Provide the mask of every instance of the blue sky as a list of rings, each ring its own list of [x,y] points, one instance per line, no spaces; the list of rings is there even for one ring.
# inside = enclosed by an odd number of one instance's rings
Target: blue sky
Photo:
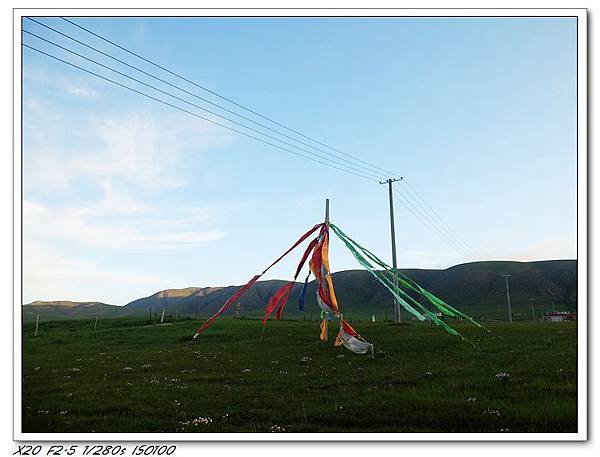
[[[80,18],[75,21],[205,86],[332,146],[402,175],[479,255],[478,259],[532,260],[576,257],[576,19],[526,18],[170,18]],[[332,221],[383,258],[390,259],[388,200],[385,186],[307,161],[159,104],[26,49],[24,62],[24,302],[40,299],[98,300],[118,305],[165,288],[241,284],[277,257],[302,233],[323,218],[324,198],[330,198]],[[444,242],[396,201],[398,262],[401,267],[443,268],[473,259]],[[160,71],[56,18],[37,18],[47,24],[157,75]],[[26,19],[24,28],[124,71],[122,67]],[[336,239],[331,254],[334,271],[359,267]],[[29,36],[23,42],[91,69],[95,66]],[[267,277],[290,279],[298,256],[293,256]],[[161,77],[220,103],[217,99],[163,73]],[[95,69],[98,73],[132,84],[106,70]]]

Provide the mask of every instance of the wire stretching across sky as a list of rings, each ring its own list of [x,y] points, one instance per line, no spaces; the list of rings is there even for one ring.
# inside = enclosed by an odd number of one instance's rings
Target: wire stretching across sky
[[[404,195],[395,189],[393,191],[394,199],[402,205],[422,223],[430,229],[437,236],[452,248],[463,255],[468,259],[476,259],[477,257],[466,249],[461,246],[449,236],[435,223],[432,223],[425,213],[416,206]]]
[[[410,184],[405,177],[400,183],[405,185],[408,190],[406,194],[411,196],[414,201],[420,200],[425,206],[424,206],[428,213],[432,215],[434,219],[440,222],[442,229],[445,225],[445,230],[447,230],[458,243],[460,245],[468,251],[472,253],[477,258],[483,257],[467,243],[438,213],[434,208],[433,209],[415,188]]]
[[[140,55],[123,46],[116,43],[98,34],[75,22],[62,16],[61,19],[86,32],[136,57],[156,67],[213,95],[261,118],[281,127],[302,137],[310,140],[329,149],[340,153],[349,158],[355,159],[364,164],[379,170],[389,175],[399,176],[398,174],[382,168],[378,166],[337,149],[283,124],[278,122],[267,116],[261,114],[231,99],[226,97],[221,94],[176,73],[155,62]]]
[[[197,114],[121,83],[100,75],[90,70],[28,45],[24,46],[80,70],[156,101],[276,148],[350,174],[375,181],[383,177],[381,171],[395,177],[400,175],[332,147],[259,113],[169,70],[164,67],[65,18],[63,20],[112,45],[168,73],[257,116],[315,143],[319,144],[348,158],[344,159],[339,154],[335,154],[298,139],[218,104],[143,70],[99,49],[32,18],[28,18],[33,22],[78,44],[184,93],[275,134],[320,152],[320,154],[296,145],[217,113],[106,65],[29,31],[22,30],[26,33],[74,55],[160,93],[166,95],[245,129],[306,153],[315,157],[309,157],[268,141]],[[410,184],[406,183],[406,189],[401,185],[395,193],[407,199],[411,207],[401,202],[417,218],[458,251],[474,258],[473,250],[423,198]]]
[[[215,121],[197,114],[148,94],[126,85],[110,79],[79,66],[73,63],[64,60],[58,57],[23,43],[23,46],[44,55],[104,80],[111,83],[119,86],[155,101],[171,107],[211,123],[217,125],[266,144],[283,150],[296,155],[339,170],[348,173],[373,181],[377,181],[367,176],[358,174],[335,166],[327,162],[324,162],[295,152],[248,134]]]
[[[366,165],[361,165],[360,163],[366,164],[370,168],[369,173],[376,178],[382,178],[381,172],[388,174],[392,173],[387,171],[353,156],[342,152],[343,155],[349,158],[344,158],[305,142],[250,118],[240,114],[219,104],[198,95],[148,72],[136,66],[126,62],[112,55],[73,37],[37,20],[32,18],[27,18],[33,22],[80,45],[81,45],[132,69],[140,73],[150,77],[182,92],[240,118],[252,123],[269,131],[282,136],[288,139],[328,155],[331,155],[343,161],[354,161],[353,166],[357,166],[364,169]],[[27,30],[22,30],[25,32],[49,43],[71,52],[73,52],[51,41],[37,35]],[[84,57],[77,53],[74,53],[88,61],[89,59]],[[209,112],[220,117],[222,116],[211,111]],[[91,61],[97,64],[109,68],[95,61]],[[235,123],[237,122],[226,118],[224,118]],[[134,79],[138,82],[141,81]]]
[[[108,70],[144,86],[206,112],[229,122],[233,124],[247,129],[253,132],[264,136],[272,140],[280,142],[285,145],[294,148],[325,160],[329,160],[339,166],[347,168],[356,172],[371,176],[374,179],[378,179],[380,175],[375,175],[367,170],[363,170],[346,164],[337,160],[335,160],[301,147],[260,131],[256,129],[214,112],[194,103],[177,96],[115,69],[83,55],[37,35],[28,31],[22,30],[26,33],[76,56]]]

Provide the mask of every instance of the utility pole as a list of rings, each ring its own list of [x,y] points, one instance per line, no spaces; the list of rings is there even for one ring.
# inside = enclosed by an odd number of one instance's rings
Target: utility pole
[[[383,184],[388,183],[390,216],[391,236],[392,258],[392,263],[394,270],[394,282],[397,287],[397,272],[396,274],[397,266],[396,248],[395,231],[394,217],[393,200],[393,192],[392,185],[394,182],[401,181],[403,178],[402,177],[398,179],[394,178],[390,178],[384,181],[378,183]],[[398,302],[394,296],[394,313],[395,321],[397,324],[401,323],[401,319],[400,306]]]
[[[540,322],[543,322],[544,320],[544,305],[540,305]]]
[[[531,308],[532,316],[532,321],[535,321],[535,315],[534,302],[537,300],[533,298],[530,298],[529,300]]]
[[[505,277],[506,291],[507,297],[508,313],[509,321],[511,322],[513,321],[512,316],[511,304],[510,300],[509,279],[512,275],[505,274],[501,276]]]

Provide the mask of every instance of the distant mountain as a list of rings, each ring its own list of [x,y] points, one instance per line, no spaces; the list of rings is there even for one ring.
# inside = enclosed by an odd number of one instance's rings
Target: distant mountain
[[[198,313],[203,316],[219,309],[227,299],[237,291],[240,286],[234,286],[177,289],[158,292],[148,297],[136,300],[127,304],[125,308],[134,308],[147,310],[151,308],[158,311],[165,307],[170,313],[177,311],[181,314],[194,315]],[[280,280],[270,280],[255,283],[243,296],[241,300],[245,310],[256,310],[264,306],[274,292],[288,282]],[[188,294],[182,291],[191,291]]]
[[[187,298],[193,295],[198,297],[202,297],[220,289],[219,287],[206,287],[204,288],[192,287],[181,289],[169,289],[157,292],[150,296],[135,300],[127,304],[127,308],[140,308],[145,310],[152,308],[156,310],[177,305]]]
[[[499,318],[506,315],[506,295],[505,280],[501,275],[510,273],[509,285],[512,309],[514,314],[531,312],[529,299],[535,299],[534,305],[538,311],[540,306],[550,307],[554,305],[568,309],[577,310],[577,264],[575,260],[556,260],[535,262],[489,261],[463,264],[442,270],[407,269],[401,271],[422,286],[452,305],[474,316],[486,315],[495,317],[499,310]],[[374,311],[388,310],[392,311],[390,296],[384,288],[374,281],[373,277],[365,271],[351,270],[334,274],[333,278],[339,300],[348,310],[367,309]],[[315,296],[311,289],[308,296]]]
[[[515,315],[530,313],[530,299],[535,299],[536,313],[541,305],[548,309],[553,306],[573,310],[577,310],[577,263],[574,259],[532,262],[492,261],[466,263],[442,270],[408,269],[401,271],[450,304],[476,317],[506,317],[506,296],[504,274],[510,274],[510,290],[512,308]],[[132,301],[123,307],[94,302],[36,302],[23,306],[24,319],[29,320],[39,313],[45,320],[56,319],[131,316],[139,315],[146,316],[149,310],[157,314],[165,307],[167,315],[174,314],[206,317],[219,309],[240,285],[221,287],[190,287],[183,289],[169,289]],[[333,279],[338,300],[346,315],[368,314],[372,313],[393,315],[392,299],[388,292],[365,270],[349,270],[333,273]],[[288,281],[270,280],[258,282],[241,297],[240,301],[242,314],[260,315],[272,294]],[[305,308],[307,313],[318,314],[315,296],[315,281],[308,284]],[[294,315],[301,286],[299,282],[293,289],[286,311],[290,315]],[[232,314],[236,306],[232,306],[226,314]]]
[[[535,307],[556,305],[570,309],[577,309],[577,265],[575,260],[558,260],[553,261],[529,262],[496,261],[467,263],[442,270],[409,269],[401,271],[421,285],[454,306],[474,315],[491,315],[500,312],[500,316],[505,316],[506,302],[505,281],[501,274],[510,274],[511,305],[515,314],[530,312],[530,299],[535,299]],[[346,313],[366,313],[388,311],[392,313],[392,300],[386,289],[364,270],[350,270],[333,273],[333,279],[338,300]],[[204,288],[180,298],[159,306],[183,314],[207,316],[215,312],[241,286],[230,286],[219,288]],[[255,314],[262,312],[269,299],[286,281],[274,280],[258,282],[239,299],[243,313]],[[314,280],[307,288],[306,310],[317,310]],[[150,297],[132,302],[126,306],[149,308],[151,304],[156,304],[156,298],[163,292],[158,292]],[[302,285],[298,283],[293,289],[287,310],[293,314]],[[227,313],[235,311],[233,305]]]
[[[23,316],[23,320],[28,321],[35,320],[38,314],[45,320],[80,319],[90,318],[96,316],[101,318],[116,317],[133,314],[129,311],[120,306],[116,306],[98,302],[83,302],[61,301],[36,301],[22,306]]]

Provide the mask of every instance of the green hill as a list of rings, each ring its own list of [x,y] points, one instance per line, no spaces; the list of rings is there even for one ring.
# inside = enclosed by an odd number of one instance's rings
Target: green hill
[[[492,261],[466,263],[442,270],[408,269],[401,271],[450,304],[477,318],[506,318],[506,295],[503,274],[510,274],[511,303],[515,319],[530,319],[530,299],[534,298],[537,315],[543,306],[547,312],[551,308],[577,310],[577,263],[574,259],[532,262]],[[190,287],[183,289],[169,289],[132,301],[123,307],[96,302],[74,302],[66,301],[46,302],[38,301],[23,306],[24,319],[30,321],[38,314],[45,320],[71,319],[100,317],[147,316],[150,308],[153,313],[160,313],[164,307],[167,315],[194,316],[207,317],[219,309],[240,285],[222,287]],[[365,316],[375,313],[381,321],[386,315],[391,319],[393,315],[392,297],[368,272],[361,270],[349,270],[333,273],[333,279],[340,306],[347,316]],[[273,293],[287,282],[282,280],[259,281],[240,298],[241,314],[251,316],[260,316]],[[306,315],[316,318],[319,312],[315,298],[315,283],[310,281],[307,291],[305,309]],[[286,315],[295,316],[301,284],[297,284],[293,289],[286,311]],[[232,306],[226,314],[232,314],[236,306]],[[403,314],[405,319],[411,316]]]
[[[127,304],[127,308],[131,309],[136,308],[147,310],[149,308],[156,310],[177,305],[187,298],[193,295],[199,298],[209,294],[219,289],[210,287],[201,288],[195,287],[189,287],[182,289],[169,289],[157,292],[150,296],[135,300]]]
[[[133,315],[132,311],[120,306],[116,306],[98,302],[75,302],[63,300],[65,301],[37,301],[27,304],[22,307],[23,317],[23,321],[34,321],[39,313],[41,319],[46,320],[81,319],[85,319],[94,317],[105,318],[119,317],[127,315]]]
[[[449,303],[476,317],[502,318],[506,317],[506,295],[503,274],[510,274],[511,302],[514,316],[530,316],[530,298],[535,299],[536,313],[543,305],[547,311],[553,306],[559,309],[577,309],[577,281],[576,260],[556,260],[554,261],[528,262],[496,261],[462,264],[443,270],[406,269],[401,271]],[[333,278],[339,302],[345,313],[366,315],[372,313],[393,316],[392,297],[368,272],[361,270],[349,270],[334,273]],[[205,288],[164,305],[172,313],[175,309],[180,314],[207,316],[215,312],[240,286]],[[285,281],[274,280],[258,282],[240,299],[242,314],[261,315],[270,297]],[[315,297],[315,285],[312,281],[308,286],[305,312],[318,313]],[[294,288],[286,310],[289,315],[296,315],[297,301],[301,287],[298,283]],[[148,308],[156,304],[156,297],[160,292],[150,297],[132,302],[126,307]],[[233,305],[226,314],[231,314],[234,310]]]

